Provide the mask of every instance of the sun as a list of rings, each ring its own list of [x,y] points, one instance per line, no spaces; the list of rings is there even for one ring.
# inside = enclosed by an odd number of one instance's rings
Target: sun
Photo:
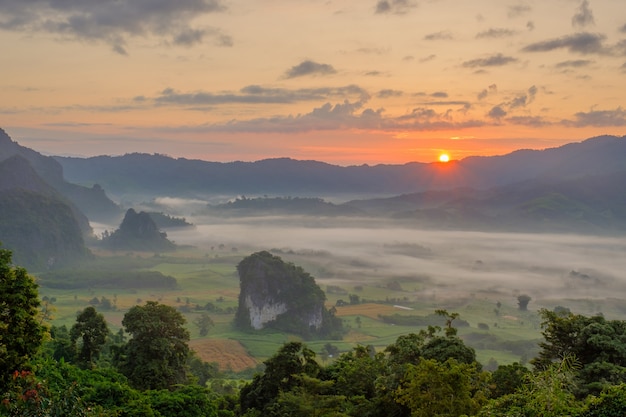
[[[439,161],[444,163],[449,162],[450,158],[448,154],[444,153],[439,156]]]

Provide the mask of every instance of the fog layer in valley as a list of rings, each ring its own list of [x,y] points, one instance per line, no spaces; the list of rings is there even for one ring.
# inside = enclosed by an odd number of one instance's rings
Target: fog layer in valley
[[[626,298],[626,256],[626,239],[576,235],[473,232],[465,231],[440,231],[412,229],[384,222],[332,219],[267,217],[240,219],[193,219],[197,227],[190,230],[168,230],[168,236],[179,244],[187,244],[206,249],[223,245],[243,255],[259,250],[273,250],[284,259],[301,265],[322,284],[353,285],[357,283],[382,284],[391,280],[398,280],[411,300],[425,297],[450,298],[470,296],[507,300],[522,294],[529,294],[535,303],[553,304],[565,299],[587,299]],[[601,303],[592,308],[601,309]]]

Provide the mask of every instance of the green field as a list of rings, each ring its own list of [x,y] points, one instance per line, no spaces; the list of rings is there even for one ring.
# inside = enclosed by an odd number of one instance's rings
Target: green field
[[[395,325],[384,322],[380,317],[396,314],[404,316],[426,316],[439,309],[460,313],[460,319],[470,324],[459,328],[459,334],[468,344],[476,349],[478,358],[484,364],[507,364],[517,361],[527,361],[535,355],[537,342],[541,337],[540,319],[537,310],[551,305],[533,302],[530,311],[520,311],[513,296],[506,300],[471,294],[447,294],[445,288],[439,289],[435,295],[425,282],[411,282],[408,278],[386,277],[380,269],[374,274],[341,273],[341,264],[344,260],[324,254],[317,257],[313,254],[299,255],[295,254],[286,259],[302,266],[313,275],[332,269],[337,272],[315,280],[322,289],[333,288],[327,294],[327,306],[332,308],[339,300],[348,301],[350,295],[357,295],[361,304],[337,306],[337,316],[342,318],[347,332],[343,340],[317,340],[305,341],[318,354],[326,343],[331,343],[342,351],[347,351],[358,345],[372,345],[378,350],[382,350],[400,335],[420,331],[424,326]],[[268,330],[248,333],[234,329],[232,323],[239,293],[239,281],[235,265],[249,253],[235,253],[231,250],[217,250],[210,253],[194,248],[189,248],[166,255],[135,253],[100,253],[93,263],[77,267],[73,273],[84,276],[87,282],[91,271],[107,268],[122,274],[138,271],[156,271],[176,279],[177,287],[173,289],[153,288],[130,288],[119,290],[86,286],[82,288],[68,289],[48,288],[44,273],[39,280],[41,297],[50,301],[51,324],[71,326],[77,314],[96,299],[108,299],[112,304],[110,310],[96,304],[98,311],[103,313],[113,333],[120,329],[123,315],[130,307],[152,300],[176,307],[185,315],[192,340],[198,346],[207,348],[207,361],[220,363],[223,368],[234,367],[219,349],[228,350],[237,342],[243,347],[243,351],[258,363],[273,355],[284,342],[300,339],[295,336]],[[209,302],[217,311],[208,312],[215,324],[206,337],[201,338],[193,322]],[[584,309],[595,309],[597,303],[581,300],[562,301]],[[399,286],[388,282],[399,282]]]

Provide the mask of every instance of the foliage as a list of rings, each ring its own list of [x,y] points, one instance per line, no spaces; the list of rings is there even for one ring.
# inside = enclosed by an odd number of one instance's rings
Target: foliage
[[[190,350],[188,346],[189,332],[184,328],[185,318],[173,308],[153,301],[149,301],[143,306],[134,306],[125,314],[122,323],[126,331],[133,336],[117,353],[115,361],[120,371],[127,376],[132,385],[139,389],[172,389],[175,384],[183,384],[188,381],[186,365]]]
[[[424,344],[421,350],[422,357],[426,359],[433,359],[441,363],[445,362],[449,359],[454,359],[460,363],[469,364],[476,362],[476,355],[474,349],[468,346],[459,338],[455,336],[434,336]]]
[[[11,388],[4,393],[0,407],[0,416],[70,416],[83,417],[100,415],[100,413],[85,405],[77,393],[76,384],[71,385],[61,393],[57,391],[51,392],[44,381],[40,380],[30,371],[14,371]]]
[[[527,311],[528,305],[532,298],[528,295],[524,294],[517,296],[518,303],[518,307],[520,311]]]
[[[460,363],[453,359],[449,359],[443,363],[432,359],[421,360],[417,365],[409,364],[405,381],[396,393],[397,399],[400,403],[408,406],[412,417],[416,417],[474,415],[480,408],[485,399],[482,389],[480,373],[475,364],[466,364]]]
[[[599,394],[606,385],[626,382],[626,322],[618,320],[607,320],[602,316],[596,316],[588,317],[564,311],[557,312],[545,310],[541,310],[544,341],[539,344],[541,349],[537,357],[531,361],[535,368],[539,370],[546,369],[553,362],[567,356],[575,357],[580,366],[575,375],[578,386],[577,395],[582,398],[590,393]]]
[[[95,361],[99,356],[101,350],[106,341],[109,330],[103,315],[98,313],[93,306],[89,306],[82,311],[77,317],[76,322],[71,328],[70,333],[72,344],[76,345],[78,338],[81,342],[77,357],[78,362],[81,366],[89,368],[93,367]]]
[[[162,212],[148,212],[148,213],[158,228],[165,228],[186,227],[190,227],[194,225],[190,223],[185,220],[187,219],[168,215]]]
[[[588,402],[580,417],[621,417],[626,415],[626,384],[622,384],[606,387],[598,397],[591,397]]]
[[[66,325],[60,326],[52,326],[49,331],[50,339],[46,344],[47,352],[50,357],[57,361],[62,361],[74,362],[77,353],[75,343],[72,343],[70,333]]]
[[[515,393],[502,396],[492,401],[482,409],[480,415],[486,417],[558,417],[576,415],[580,410],[580,406],[572,392],[573,386],[573,371],[575,364],[571,358],[566,358],[559,362],[554,363],[541,372],[527,374],[525,383],[519,387]]]
[[[86,259],[92,255],[85,246],[83,235],[76,217],[68,203],[60,198],[22,189],[0,191],[0,235],[7,247],[14,251],[16,262],[31,269],[44,270],[53,267],[63,266],[81,260]]]
[[[289,391],[300,384],[302,379],[297,377],[302,374],[316,378],[321,368],[315,360],[315,353],[300,342],[289,342],[282,346],[276,354],[265,362],[265,372],[255,375],[252,381],[240,390],[240,406],[242,414],[253,409],[261,412],[270,408],[277,401],[279,393]]]
[[[517,362],[509,365],[501,365],[492,373],[491,384],[491,395],[494,399],[508,394],[512,394],[522,386],[525,382],[530,370],[524,366]]]
[[[209,397],[209,391],[198,386],[188,385],[174,391],[164,390],[155,390],[147,392],[152,409],[158,417],[195,417],[199,416],[208,417],[217,417],[218,415],[216,406]]]
[[[203,337],[208,335],[209,331],[214,325],[214,323],[210,316],[206,312],[202,312],[194,321],[194,324],[198,327],[199,331],[199,335]]]
[[[157,271],[126,271],[111,269],[91,269],[87,270],[79,269],[65,269],[61,270],[48,272],[40,275],[43,287],[59,289],[93,289],[97,288],[108,289],[138,289],[142,288],[161,289],[173,289],[177,288],[177,282],[175,278],[171,276],[165,275]]]
[[[25,369],[30,359],[42,343],[44,328],[38,320],[38,309],[40,302],[38,297],[37,284],[24,268],[13,266],[11,262],[11,252],[0,248],[0,392],[4,391],[9,383],[13,372]]]

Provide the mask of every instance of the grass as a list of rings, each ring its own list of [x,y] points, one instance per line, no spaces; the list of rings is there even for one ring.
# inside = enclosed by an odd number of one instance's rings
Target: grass
[[[240,370],[244,366],[253,366],[272,356],[286,342],[300,339],[294,336],[267,330],[248,333],[235,330],[231,325],[234,315],[209,313],[215,324],[207,337],[200,337],[193,321],[200,313],[194,309],[195,305],[203,306],[210,302],[222,309],[236,308],[239,294],[239,280],[236,274],[236,265],[244,256],[228,252],[206,255],[199,251],[190,249],[179,253],[156,256],[148,254],[109,254],[98,258],[91,267],[103,268],[107,265],[134,270],[153,270],[177,278],[178,288],[171,291],[144,289],[117,291],[100,289],[62,290],[40,287],[40,295],[55,299],[52,324],[70,326],[75,322],[76,314],[89,305],[90,299],[104,297],[115,301],[115,310],[102,311],[112,331],[119,330],[124,313],[132,306],[154,300],[190,312],[184,312],[192,339],[191,346],[196,348],[205,360],[218,363],[225,369]],[[380,270],[380,281],[375,283],[370,277],[353,277],[354,281],[348,282],[346,277],[319,280],[318,284],[326,291],[327,284],[338,285],[351,294],[357,294],[361,299],[376,300],[398,299],[402,302],[379,303],[375,302],[337,307],[337,316],[341,317],[348,331],[343,340],[317,340],[304,342],[318,354],[327,342],[345,352],[359,345],[371,344],[381,351],[401,335],[418,332],[424,327],[396,326],[384,323],[377,317],[390,314],[428,315],[441,308],[460,313],[460,318],[469,322],[471,326],[459,328],[459,336],[468,339],[468,344],[485,345],[480,339],[481,332],[495,338],[501,346],[535,340],[541,338],[539,318],[536,312],[519,312],[514,299],[503,300],[499,309],[495,304],[499,301],[469,296],[432,299],[422,298],[411,288],[401,291],[388,289],[383,283],[394,279],[384,277]],[[477,349],[478,359],[484,364],[492,358],[500,364],[506,364],[521,360],[521,355],[505,349],[493,349],[492,344]],[[339,298],[348,301],[348,295],[327,293],[327,306],[333,306]],[[329,262],[328,255],[323,255],[317,270]],[[313,257],[308,256],[306,265],[315,265]],[[489,330],[479,330],[479,323],[487,325]],[[394,304],[402,305],[413,310],[397,308]],[[413,285],[400,282],[403,287]]]

